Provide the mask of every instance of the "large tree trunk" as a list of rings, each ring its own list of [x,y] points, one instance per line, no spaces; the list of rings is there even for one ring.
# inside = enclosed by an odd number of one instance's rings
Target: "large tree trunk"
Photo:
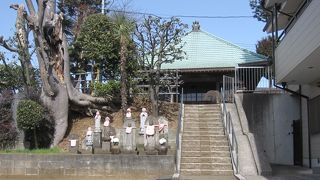
[[[55,0],[50,0],[46,1],[42,0],[37,1],[38,3],[38,11],[35,10],[32,0],[26,0],[29,12],[29,15],[24,15],[29,24],[32,28],[36,49],[42,83],[42,88],[41,99],[43,103],[51,112],[55,122],[55,133],[53,142],[53,146],[57,145],[63,138],[68,126],[68,111],[71,106],[76,106],[76,109],[87,110],[91,108],[106,110],[110,110],[107,105],[110,98],[98,98],[83,94],[76,90],[74,87],[70,77],[70,64],[67,41],[62,28],[62,22],[63,14],[55,14]]]
[[[159,114],[158,99],[156,91],[156,87],[155,85],[151,85],[149,89],[149,93],[152,107],[152,115],[155,117],[157,117]]]
[[[43,103],[51,112],[55,122],[55,131],[54,138],[52,143],[54,146],[58,144],[63,138],[66,132],[68,125],[68,123],[69,101],[67,89],[65,85],[58,85],[58,89],[59,93],[54,97],[47,96],[44,92],[43,90],[41,94],[41,99]]]

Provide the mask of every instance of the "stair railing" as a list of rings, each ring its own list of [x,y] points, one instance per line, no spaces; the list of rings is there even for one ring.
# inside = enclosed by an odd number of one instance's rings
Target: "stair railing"
[[[182,87],[182,91],[180,95],[180,104],[179,109],[178,124],[176,136],[176,157],[175,161],[176,165],[176,169],[175,174],[180,174],[180,170],[181,154],[181,146],[183,130],[184,111],[184,94],[183,89]]]
[[[233,98],[235,97],[233,96],[234,90],[234,78],[226,76],[223,76],[223,86],[221,91],[222,99],[221,97],[222,103],[222,109],[223,107],[222,114],[224,127],[225,131],[224,132],[226,136],[227,134],[228,139],[231,157],[233,168],[235,174],[238,174],[239,170],[239,165],[238,167],[239,162],[238,157],[238,142],[236,137],[232,120],[232,118],[229,111],[228,113],[226,107],[226,102],[234,102]]]

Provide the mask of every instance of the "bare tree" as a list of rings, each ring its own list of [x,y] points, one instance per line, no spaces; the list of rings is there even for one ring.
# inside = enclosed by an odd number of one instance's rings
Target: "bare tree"
[[[13,52],[18,54],[18,58],[21,64],[22,70],[22,75],[24,87],[24,89],[27,95],[29,95],[33,88],[34,75],[32,66],[31,61],[32,51],[30,54],[29,49],[30,46],[28,40],[29,29],[27,25],[26,21],[24,17],[24,10],[23,6],[14,5],[10,6],[10,7],[17,10],[16,27],[16,31],[15,35],[17,35],[12,39],[16,41],[16,43],[12,42],[12,41],[8,43],[8,40],[4,40],[3,36],[0,37],[0,45],[2,46],[9,51]],[[6,64],[4,58],[3,60],[4,64]]]
[[[181,23],[180,19],[172,17],[172,18],[168,20],[164,20],[158,17],[148,16],[150,17],[145,18],[144,22],[136,26],[136,42],[138,49],[139,57],[138,55],[140,65],[146,74],[145,78],[149,86],[149,91],[150,99],[152,103],[152,113],[155,117],[159,115],[159,90],[161,82],[160,80],[161,74],[161,65],[165,63],[171,63],[176,60],[182,60],[184,56],[182,38],[185,34],[185,29],[188,25]]]
[[[90,110],[90,108],[101,109],[108,110],[109,98],[104,98],[94,97],[81,93],[74,88],[70,76],[70,62],[66,37],[64,33],[62,23],[63,17],[63,13],[57,14],[56,11],[56,0],[36,0],[37,6],[34,5],[32,0],[25,0],[27,6],[28,12],[25,9],[23,5],[14,5],[13,7],[18,10],[18,16],[26,20],[29,28],[33,34],[34,41],[36,50],[36,54],[39,65],[40,75],[42,82],[42,90],[40,98],[43,104],[50,110],[55,121],[55,133],[53,143],[54,146],[58,144],[64,137],[68,124],[68,112],[69,108]]]

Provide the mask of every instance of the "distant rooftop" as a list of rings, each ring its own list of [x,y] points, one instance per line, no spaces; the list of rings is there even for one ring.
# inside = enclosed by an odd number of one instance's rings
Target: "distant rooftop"
[[[217,68],[226,68],[235,67],[239,65],[237,64],[265,61],[267,58],[254,52],[248,50],[226,41],[211,34],[201,30],[199,22],[195,21],[192,27],[192,31],[188,33],[184,38],[183,36],[183,42],[185,42],[183,49],[186,53],[186,58],[180,61],[176,61],[172,63],[164,64],[162,65],[161,69],[178,69]]]

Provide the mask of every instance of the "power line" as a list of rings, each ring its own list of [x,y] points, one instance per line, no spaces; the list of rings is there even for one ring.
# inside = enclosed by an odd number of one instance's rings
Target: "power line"
[[[238,15],[222,16],[216,16],[198,15],[165,15],[163,16],[151,13],[146,13],[134,11],[126,11],[122,10],[108,9],[107,12],[113,12],[122,13],[131,14],[144,15],[155,16],[163,18],[177,17],[184,18],[191,18],[208,19],[232,19],[249,18],[253,18],[253,16]]]
[[[241,18],[253,18],[253,16],[204,16],[188,15],[178,15],[174,17],[190,18],[194,18],[207,19],[234,19],[238,18],[236,19]]]

